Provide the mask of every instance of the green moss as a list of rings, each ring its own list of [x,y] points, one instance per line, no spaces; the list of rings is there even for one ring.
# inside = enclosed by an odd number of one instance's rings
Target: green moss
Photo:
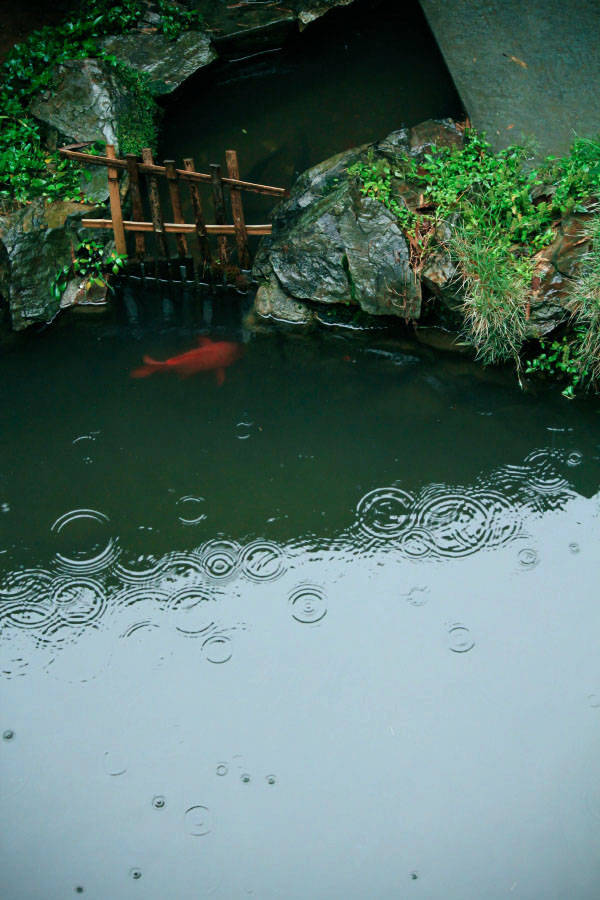
[[[155,152],[157,143],[159,110],[151,90],[149,77],[144,73],[139,73],[125,64],[119,62],[114,65],[119,79],[128,92],[129,100],[125,108],[118,117],[117,124],[117,138],[121,154],[133,153],[140,156],[142,148],[149,147]]]

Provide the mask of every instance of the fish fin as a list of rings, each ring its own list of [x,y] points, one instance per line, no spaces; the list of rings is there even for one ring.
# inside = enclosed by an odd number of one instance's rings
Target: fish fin
[[[225,368],[220,367],[215,370],[216,380],[218,386],[222,386],[225,380]]]
[[[211,345],[213,342],[210,337],[206,336],[199,336],[198,341],[198,346],[202,347],[204,346]]]
[[[145,365],[150,366],[159,367],[163,365],[163,363],[159,361],[157,361],[147,355],[143,355],[143,361]]]

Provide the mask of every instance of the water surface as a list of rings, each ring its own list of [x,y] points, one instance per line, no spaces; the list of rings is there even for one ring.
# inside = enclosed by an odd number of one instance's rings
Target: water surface
[[[3,356],[0,386],[2,469],[0,476],[1,783],[4,832],[0,854],[0,891],[6,898],[65,898],[80,888],[89,897],[356,898],[596,898],[598,894],[600,688],[598,578],[600,445],[597,401],[566,402],[556,392],[522,393],[509,373],[486,373],[466,360],[440,357],[397,336],[323,331],[308,339],[285,333],[249,337],[216,302],[186,320],[171,303],[169,324],[84,321],[46,332]],[[201,331],[245,341],[244,354],[219,388],[211,372],[183,380],[160,374],[138,382],[128,376],[146,352],[161,360],[191,348]]]

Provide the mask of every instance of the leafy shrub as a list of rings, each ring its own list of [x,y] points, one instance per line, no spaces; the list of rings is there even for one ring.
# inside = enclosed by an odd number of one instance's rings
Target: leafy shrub
[[[15,46],[0,68],[0,200],[26,201],[39,196],[54,199],[80,199],[80,173],[78,167],[60,158],[58,153],[44,150],[38,126],[26,109],[36,93],[50,87],[54,66],[67,60],[90,57],[103,58],[116,65],[116,60],[101,49],[100,42],[105,35],[122,33],[141,23],[149,10],[145,0],[132,0],[114,5],[108,0],[88,0],[79,14],[57,27],[45,27],[34,32],[22,43]],[[140,112],[127,128],[122,127],[127,152],[136,152],[142,144],[151,146],[155,137],[154,115],[155,107],[150,93],[143,81],[136,80],[134,87]],[[156,6],[160,15],[159,29],[170,38],[174,38],[183,30],[200,26],[201,18],[198,13],[186,11],[166,0],[157,0]],[[123,66],[119,72],[121,78],[125,75]],[[128,78],[138,79],[135,73]]]
[[[87,240],[80,243],[73,251],[73,257],[71,265],[66,265],[56,276],[52,285],[51,291],[55,299],[60,299],[71,277],[79,277],[88,290],[94,285],[102,287],[108,286],[108,279],[111,273],[117,275],[124,265],[126,260],[125,256],[117,254],[113,251],[108,251],[106,246],[94,240]]]
[[[526,303],[533,271],[532,256],[555,238],[555,223],[566,214],[586,211],[600,195],[600,139],[575,138],[568,156],[558,158],[550,155],[534,168],[532,147],[512,146],[495,154],[483,136],[468,128],[462,148],[432,148],[420,162],[408,156],[401,157],[393,171],[387,160],[375,159],[373,152],[347,169],[359,182],[362,193],[380,201],[395,214],[410,243],[412,268],[418,271],[419,257],[430,244],[440,222],[458,221],[446,246],[454,260],[463,290],[464,337],[485,364],[513,358],[520,368],[520,352],[526,330]],[[596,249],[586,262],[586,268],[574,290],[573,301],[578,338],[577,349],[570,350],[569,365],[579,365],[580,381],[600,383],[600,250]],[[411,209],[403,199],[400,188],[407,183],[420,204]],[[594,246],[600,248],[600,231],[595,231]]]

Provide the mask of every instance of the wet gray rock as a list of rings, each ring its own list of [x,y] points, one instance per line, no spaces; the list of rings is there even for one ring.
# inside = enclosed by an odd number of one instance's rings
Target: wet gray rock
[[[120,35],[108,36],[103,42],[103,47],[107,52],[116,56],[118,60],[125,63],[140,73],[148,74],[151,89],[155,95],[167,95],[178,87],[195,72],[211,63],[218,57],[207,33],[196,31],[183,32],[176,39],[168,39],[164,34],[132,32]]]
[[[103,141],[114,144],[118,148],[118,122],[120,117],[126,117],[132,101],[110,65],[95,59],[76,59],[58,65],[53,72],[52,88],[36,97],[30,105],[30,112],[49,129],[65,143]]]
[[[294,184],[289,198],[277,207],[273,217],[273,233],[261,242],[253,273],[273,294],[281,291],[296,300],[320,303],[353,305],[372,315],[396,316],[407,320],[418,319],[421,311],[421,279],[411,267],[410,248],[394,214],[379,201],[363,195],[356,179],[348,174],[348,168],[357,161],[378,161],[394,170],[401,158],[411,153],[419,154],[435,140],[438,145],[452,145],[463,137],[450,119],[437,122],[426,122],[414,129],[400,128],[376,143],[355,148],[335,156],[303,173]],[[437,241],[423,267],[426,286],[440,295],[448,293],[455,273],[447,253]],[[413,208],[419,201],[418,191],[398,177],[395,184],[399,201]]]
[[[279,321],[294,324],[308,325],[314,321],[314,311],[304,303],[288,296],[281,288],[277,282],[273,280],[259,287],[255,299],[254,310],[261,318],[269,318]]]
[[[576,214],[567,217],[561,222],[556,237],[552,243],[538,252],[534,258],[535,266],[528,311],[527,336],[533,338],[541,338],[549,334],[568,321],[572,315],[571,298],[571,288],[584,256],[589,249],[589,236],[585,230],[591,216],[584,214]]]
[[[52,285],[57,274],[63,267],[71,262],[71,248],[78,244],[84,233],[80,223],[81,219],[92,214],[96,207],[73,202],[60,201],[45,205],[44,200],[37,200],[26,206],[0,218],[0,293],[8,305],[12,328],[19,331],[34,323],[51,321],[60,308],[60,300],[52,296]]]
[[[333,8],[352,5],[353,0],[302,0],[301,7],[298,11],[298,20],[301,29],[312,22],[324,15]]]

